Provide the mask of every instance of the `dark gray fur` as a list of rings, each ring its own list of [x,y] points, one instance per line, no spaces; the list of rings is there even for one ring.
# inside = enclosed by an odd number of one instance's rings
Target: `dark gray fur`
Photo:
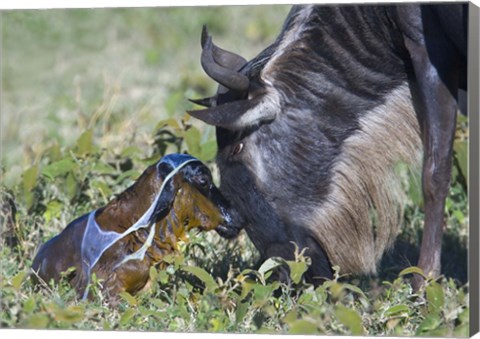
[[[452,144],[455,121],[457,89],[464,86],[466,77],[466,27],[467,5],[403,5],[293,6],[276,41],[239,70],[251,80],[247,92],[233,90],[219,92],[211,101],[213,107],[190,114],[217,126],[218,155],[217,160],[221,176],[221,191],[243,217],[241,222],[254,243],[264,257],[277,255],[292,259],[294,242],[301,248],[307,247],[313,262],[308,274],[310,279],[332,277],[331,256],[324,251],[330,242],[336,245],[345,258],[364,255],[353,243],[382,252],[391,242],[396,229],[393,225],[374,224],[372,234],[367,234],[362,221],[356,220],[356,208],[391,209],[391,214],[401,214],[390,201],[383,208],[373,195],[388,190],[384,180],[369,179],[349,185],[357,173],[340,172],[336,167],[346,155],[346,140],[363,133],[377,135],[378,142],[386,142],[383,133],[361,126],[373,111],[384,120],[403,121],[399,114],[408,114],[410,104],[417,118],[415,124],[406,123],[404,143],[398,137],[392,145],[412,154],[417,137],[422,137],[424,149],[423,185],[427,210],[425,238],[419,265],[427,273],[439,274],[439,262],[436,257],[440,247],[444,203],[450,176]],[[363,196],[343,200],[359,205],[340,206],[342,218],[334,226],[310,219],[333,200],[334,188],[340,186],[346,196],[356,194],[352,188],[364,183],[367,187],[359,191]],[[361,171],[362,164],[372,163],[392,167],[396,164],[380,150],[369,159],[360,159],[367,154],[356,154],[352,168]],[[312,227],[312,222],[318,228],[334,227],[339,231],[329,237]],[[377,172],[365,170],[362,176],[388,175],[380,167]],[[382,227],[389,227],[379,244],[374,244]],[[358,265],[352,272],[375,271],[370,267]],[[239,154],[234,153],[240,143],[244,146]],[[343,175],[342,184],[333,181]],[[376,112],[386,106],[384,114]],[[245,119],[253,111],[253,119]],[[406,85],[407,92],[399,90]],[[398,93],[403,95],[396,101]]]

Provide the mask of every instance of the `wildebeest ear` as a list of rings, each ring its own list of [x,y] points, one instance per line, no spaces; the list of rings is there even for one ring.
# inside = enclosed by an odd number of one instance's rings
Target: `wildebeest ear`
[[[272,100],[268,100],[268,94],[257,98],[234,101],[201,110],[195,110],[187,111],[187,113],[196,118],[201,120],[210,125],[232,130],[237,130],[271,121],[275,119],[279,106],[277,103]]]
[[[214,105],[216,98],[214,97],[206,97],[208,98],[196,99],[187,99],[191,102],[196,104],[200,106],[209,107],[215,106]]]

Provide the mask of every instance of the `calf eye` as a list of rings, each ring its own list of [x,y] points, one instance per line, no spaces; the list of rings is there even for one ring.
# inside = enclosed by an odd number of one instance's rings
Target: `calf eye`
[[[232,155],[234,155],[238,154],[243,150],[244,144],[242,143],[238,143],[234,148],[232,152]]]
[[[209,181],[208,177],[204,176],[199,176],[197,180],[198,184],[202,187],[204,188],[208,188],[209,186]]]

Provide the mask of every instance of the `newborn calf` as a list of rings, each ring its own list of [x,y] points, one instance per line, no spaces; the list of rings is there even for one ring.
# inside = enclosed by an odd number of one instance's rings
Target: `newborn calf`
[[[215,229],[223,236],[231,237],[240,231],[230,224],[232,219],[225,200],[213,184],[210,170],[197,159],[185,154],[171,154],[162,158],[158,163],[147,168],[134,184],[105,206],[79,218],[70,223],[61,233],[48,241],[41,247],[32,264],[32,268],[36,276],[46,282],[52,280],[59,281],[65,271],[71,267],[76,268],[68,278],[79,294],[87,298],[91,275],[95,273],[97,278],[103,279],[103,291],[109,296],[114,296],[123,290],[133,294],[144,288],[149,280],[149,268],[158,265],[166,254],[177,250],[177,241],[185,237],[190,229],[210,230]]]

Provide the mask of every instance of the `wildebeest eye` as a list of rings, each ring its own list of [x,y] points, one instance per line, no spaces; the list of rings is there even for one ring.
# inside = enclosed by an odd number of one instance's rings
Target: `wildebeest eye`
[[[239,144],[235,145],[234,150],[233,148],[232,155],[234,155],[239,154],[243,149],[244,145],[243,143],[237,143]]]

